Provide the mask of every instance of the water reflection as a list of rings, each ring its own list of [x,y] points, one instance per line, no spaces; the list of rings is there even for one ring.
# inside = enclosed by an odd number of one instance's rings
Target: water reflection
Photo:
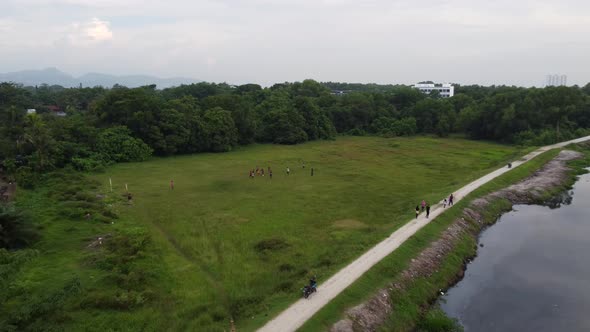
[[[467,331],[590,331],[590,267],[588,255],[590,249],[590,175],[584,175],[576,183],[573,190],[552,201],[550,206],[515,206],[515,211],[505,214],[498,223],[482,233],[479,241],[485,246],[478,249],[478,258],[469,264],[463,280],[443,297],[441,306],[450,316],[459,318]]]

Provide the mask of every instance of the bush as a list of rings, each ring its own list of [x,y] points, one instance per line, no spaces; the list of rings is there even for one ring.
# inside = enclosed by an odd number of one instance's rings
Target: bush
[[[416,119],[412,117],[405,118],[397,120],[392,118],[384,117],[380,117],[373,121],[371,127],[374,132],[380,135],[385,137],[408,136],[416,134],[417,128]]]
[[[103,159],[109,159],[99,155],[93,155],[93,156],[86,158],[74,157],[71,159],[71,163],[74,169],[78,171],[99,171],[104,169],[109,163]]]
[[[131,132],[126,126],[117,126],[105,130],[99,135],[97,145],[98,153],[104,156],[107,161],[118,162],[144,161],[150,157],[153,151],[151,148],[140,139],[131,136]]]
[[[367,133],[363,130],[359,128],[354,128],[350,130],[349,130],[347,134],[353,136],[365,136],[366,134]]]
[[[25,166],[17,169],[15,176],[16,181],[18,184],[20,186],[27,189],[32,189],[36,184],[39,180],[39,174],[35,172],[29,166]]]

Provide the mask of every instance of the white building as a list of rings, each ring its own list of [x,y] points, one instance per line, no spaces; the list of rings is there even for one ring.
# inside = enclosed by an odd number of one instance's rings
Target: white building
[[[438,91],[441,97],[444,98],[452,97],[454,94],[454,87],[449,83],[442,83],[423,82],[416,84],[412,86],[425,94],[429,94],[434,90]]]
[[[567,84],[567,75],[562,75],[555,74],[551,75],[547,75],[546,77],[545,86],[566,86]]]
[[[27,109],[27,114],[36,114],[36,109]]]

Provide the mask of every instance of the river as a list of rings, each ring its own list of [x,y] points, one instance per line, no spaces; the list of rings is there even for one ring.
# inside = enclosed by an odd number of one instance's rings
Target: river
[[[451,317],[457,318],[465,328],[465,332],[512,331],[590,331],[590,173],[580,177],[571,191],[562,197],[561,204],[557,203],[553,207],[533,205],[515,205],[514,211],[504,214],[497,223],[484,231],[479,238],[478,256],[467,266],[464,278],[440,299],[441,308]]]

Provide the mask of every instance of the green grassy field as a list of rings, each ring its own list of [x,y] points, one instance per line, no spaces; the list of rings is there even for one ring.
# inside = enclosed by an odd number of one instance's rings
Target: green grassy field
[[[37,290],[58,288],[73,276],[79,278],[83,291],[97,291],[112,286],[112,281],[105,282],[104,272],[86,263],[91,255],[84,248],[93,236],[110,232],[146,232],[150,240],[137,264],[150,273],[149,300],[129,310],[107,310],[91,306],[69,311],[62,323],[72,329],[174,330],[227,331],[230,317],[234,318],[240,331],[253,330],[300,296],[299,290],[311,274],[316,274],[321,282],[413,217],[414,206],[423,199],[435,204],[449,193],[522,153],[514,147],[459,139],[342,137],[334,141],[315,142],[294,146],[256,145],[223,154],[205,154],[157,159],[141,163],[118,164],[103,173],[92,176],[120,216],[114,224],[94,224],[83,220],[77,224],[58,218],[42,191],[23,193],[18,204],[37,210],[37,217],[43,220],[44,236],[36,248],[47,253],[22,266],[19,271],[23,282],[33,282]],[[265,176],[248,179],[248,171],[256,166],[273,169],[273,179]],[[119,198],[124,192],[125,183],[134,197],[132,206]],[[108,178],[112,178],[115,191],[109,195]],[[175,183],[175,190],[168,189],[171,178]],[[286,166],[291,168],[291,175],[285,175]],[[315,169],[314,177],[310,176],[310,167]]]

